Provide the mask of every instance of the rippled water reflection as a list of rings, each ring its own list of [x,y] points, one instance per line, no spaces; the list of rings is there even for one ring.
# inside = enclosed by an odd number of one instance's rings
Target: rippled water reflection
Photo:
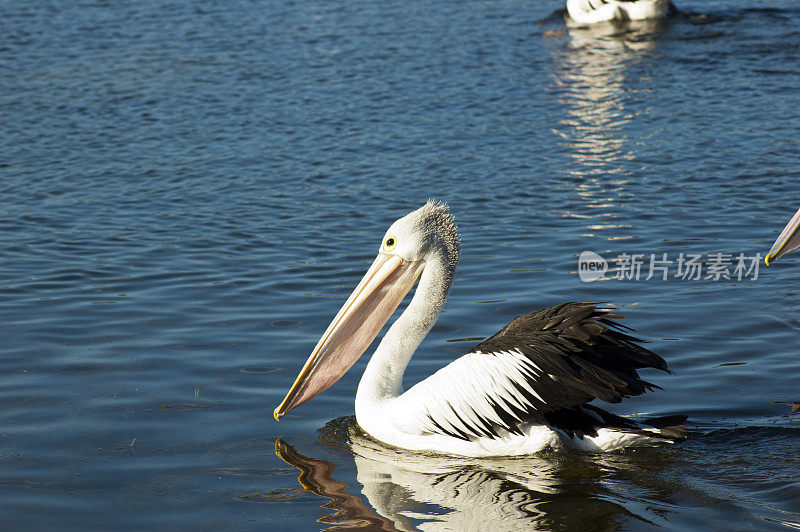
[[[364,434],[351,418],[339,418],[320,430],[320,441],[353,454],[356,480],[366,501],[347,493],[347,485],[334,479],[335,463],[302,456],[284,441],[276,441],[276,454],[299,471],[301,487],[330,501],[321,506],[332,513],[318,520],[334,527],[372,528],[384,530],[571,530],[658,527],[698,529],[713,521],[715,529],[741,529],[753,507],[766,522],[794,527],[800,524],[800,514],[782,511],[763,500],[763,494],[779,489],[785,496],[796,495],[796,489],[786,489],[786,478],[777,481],[771,477],[777,466],[796,470],[796,454],[798,429],[727,429],[694,435],[692,442],[678,448],[652,448],[605,455],[553,452],[524,458],[468,459],[403,451],[385,446]],[[721,487],[716,480],[727,475],[739,475],[738,481],[730,488]],[[347,473],[339,471],[338,476],[349,475],[352,465],[342,461]],[[783,444],[780,450],[773,448],[776,440]],[[286,495],[273,493],[272,498]]]
[[[200,2],[3,3],[0,7],[0,178],[2,260],[0,264],[0,448],[3,523],[10,528],[259,528],[311,529],[364,520],[381,527],[446,527],[497,501],[481,514],[503,528],[766,528],[798,526],[798,417],[785,402],[798,401],[799,263],[791,254],[753,280],[580,281],[575,268],[578,253],[765,253],[798,204],[798,6],[789,0],[763,5],[746,0],[680,1],[681,13],[665,23],[588,30],[565,25],[558,1],[325,3],[204,0]],[[407,386],[423,378],[523,312],[569,300],[612,302],[675,370],[675,376],[647,375],[665,389],[614,407],[621,415],[689,413],[693,438],[683,445],[604,456],[548,454],[521,465],[424,459],[381,448],[342,422],[316,433],[333,419],[349,415],[363,360],[332,389],[276,424],[270,415],[319,335],[369,263],[386,226],[430,197],[449,201],[462,232],[463,256],[446,310],[408,369]],[[295,468],[274,454],[278,437],[293,451],[281,456],[317,475],[303,487]]]

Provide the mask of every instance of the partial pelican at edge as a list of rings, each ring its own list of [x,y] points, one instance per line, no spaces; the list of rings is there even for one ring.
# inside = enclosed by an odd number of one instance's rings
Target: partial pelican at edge
[[[786,253],[800,246],[800,210],[798,210],[782,231],[765,258],[766,265],[769,266],[771,262],[777,259]]]
[[[567,0],[566,4],[567,12],[572,20],[580,24],[592,24],[602,22],[656,19],[666,17],[669,11],[669,0]]]

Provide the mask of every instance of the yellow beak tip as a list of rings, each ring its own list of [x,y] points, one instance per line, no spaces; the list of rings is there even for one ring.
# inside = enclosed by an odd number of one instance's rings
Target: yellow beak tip
[[[280,413],[279,412],[279,408],[276,408],[273,413],[273,416],[276,421],[280,421],[280,417],[283,415]]]
[[[766,266],[769,266],[770,264],[770,258],[768,254],[764,259],[765,261]]]

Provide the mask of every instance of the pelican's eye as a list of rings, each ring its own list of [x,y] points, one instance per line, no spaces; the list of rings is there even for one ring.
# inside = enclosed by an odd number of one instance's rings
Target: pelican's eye
[[[386,238],[384,242],[384,246],[383,246],[385,251],[391,251],[396,247],[397,243],[396,238],[392,236],[390,236]]]

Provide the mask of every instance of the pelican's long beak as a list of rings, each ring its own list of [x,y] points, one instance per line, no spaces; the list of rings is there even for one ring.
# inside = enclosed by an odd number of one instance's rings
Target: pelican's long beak
[[[768,267],[770,262],[775,260],[784,254],[800,246],[800,209],[797,212],[785,227],[766,256],[764,261]]]
[[[393,254],[380,253],[367,272],[335,317],[315,347],[283,401],[274,411],[276,421],[286,413],[311,399],[331,386],[349,369],[369,346],[382,327],[421,275],[424,265],[422,261],[407,261]]]

